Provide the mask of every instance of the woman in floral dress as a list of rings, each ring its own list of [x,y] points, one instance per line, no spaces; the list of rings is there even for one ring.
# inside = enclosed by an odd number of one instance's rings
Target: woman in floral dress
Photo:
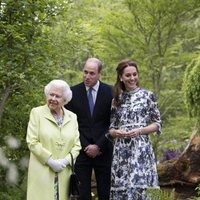
[[[161,131],[161,124],[160,115],[155,98],[153,93],[139,87],[138,69],[136,64],[129,60],[124,60],[118,64],[117,70],[117,80],[114,89],[114,97],[112,107],[111,123],[109,132],[107,135],[108,138],[112,138],[114,146],[111,176],[111,185],[110,200],[144,200],[149,199],[144,191],[149,188],[159,188],[155,157],[150,139],[150,134],[155,132],[160,135]]]

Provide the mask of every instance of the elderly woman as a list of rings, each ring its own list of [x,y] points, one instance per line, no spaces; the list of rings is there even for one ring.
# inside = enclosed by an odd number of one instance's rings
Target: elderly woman
[[[45,86],[44,92],[46,97],[47,104],[31,109],[30,118],[28,125],[26,140],[30,151],[30,157],[28,173],[27,200],[67,200],[68,189],[69,185],[69,177],[71,173],[71,158],[69,152],[75,158],[78,156],[80,148],[78,125],[76,115],[64,108],[64,104],[66,104],[72,99],[72,93],[67,83],[61,80],[54,80]]]

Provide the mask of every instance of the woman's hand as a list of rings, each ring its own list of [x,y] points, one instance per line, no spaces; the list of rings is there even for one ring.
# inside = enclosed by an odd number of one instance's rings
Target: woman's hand
[[[141,133],[141,128],[137,128],[135,129],[134,129],[130,131],[126,132],[127,137],[136,137],[140,135],[141,135],[142,131]]]
[[[121,138],[136,137],[142,134],[143,134],[142,131],[142,129],[140,128],[135,128],[137,129],[133,129],[129,131],[125,131],[118,129],[111,129],[109,132],[110,135],[114,138],[118,137]]]
[[[114,138],[118,137],[121,138],[126,137],[127,136],[127,132],[119,129],[111,129],[109,132],[110,135]]]
[[[66,166],[66,164],[58,160],[55,160],[50,157],[47,161],[46,164],[55,172],[61,172]]]

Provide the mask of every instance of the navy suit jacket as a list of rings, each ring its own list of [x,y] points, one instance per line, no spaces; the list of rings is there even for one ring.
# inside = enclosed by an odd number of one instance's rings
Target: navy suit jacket
[[[80,137],[82,148],[83,149],[90,144],[97,144],[100,149],[102,153],[106,152],[106,154],[112,154],[112,144],[105,136],[108,130],[110,123],[111,104],[112,98],[112,88],[111,86],[100,81],[99,89],[98,90],[95,104],[93,114],[93,116],[91,116],[88,102],[87,93],[85,86],[83,82],[75,86],[71,87],[72,93],[73,94],[72,99],[65,107],[75,113],[77,116],[79,127]]]

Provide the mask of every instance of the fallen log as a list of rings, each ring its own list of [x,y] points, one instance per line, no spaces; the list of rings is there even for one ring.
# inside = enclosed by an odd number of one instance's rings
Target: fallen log
[[[192,186],[197,186],[200,182],[200,137],[197,133],[193,134],[188,145],[184,151],[180,156],[180,157],[167,160],[158,164],[157,168],[158,172],[160,186],[164,186],[178,184]]]

